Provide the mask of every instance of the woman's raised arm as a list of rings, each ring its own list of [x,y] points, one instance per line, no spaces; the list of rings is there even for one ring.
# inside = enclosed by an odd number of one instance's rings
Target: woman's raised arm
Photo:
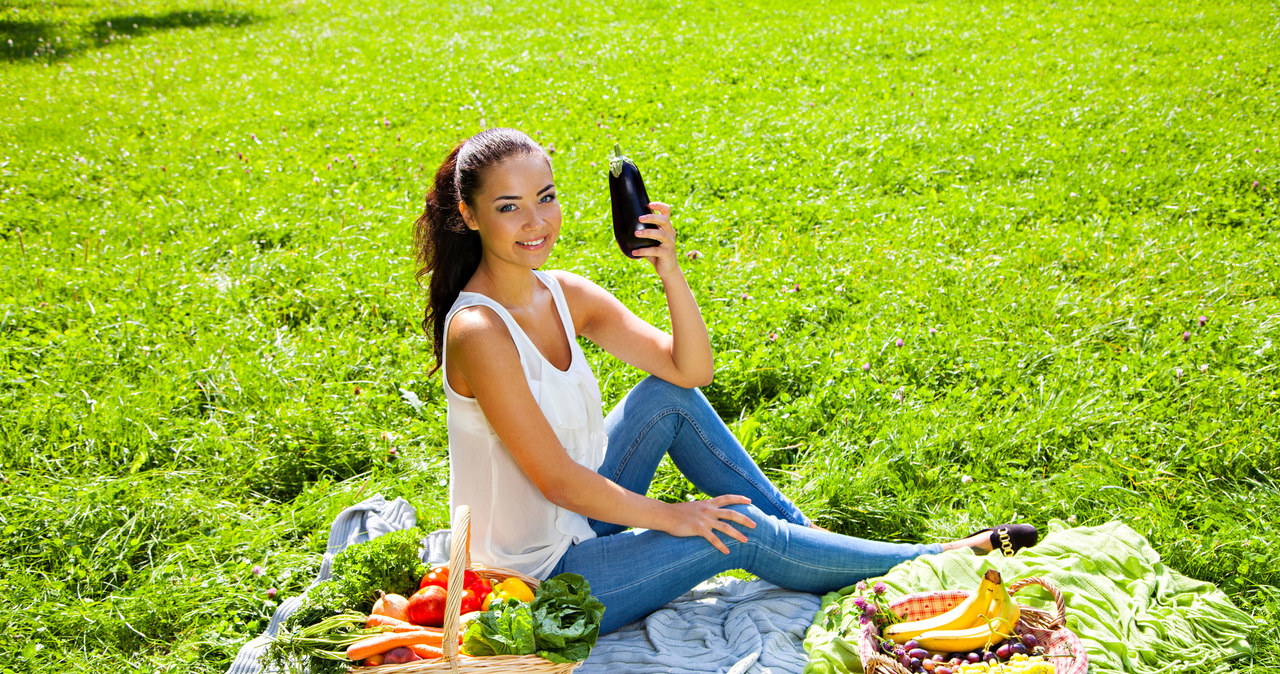
[[[653,202],[649,205],[656,213],[640,217],[643,222],[657,224],[658,228],[639,231],[637,235],[658,240],[660,245],[636,250],[635,255],[649,258],[663,285],[671,319],[671,334],[667,333],[642,320],[609,292],[587,279],[567,272],[555,272],[569,299],[575,323],[579,333],[624,362],[676,385],[688,388],[710,384],[714,373],[714,361],[707,330],[696,301],[678,262],[675,246],[675,233],[670,220],[670,206],[660,202]]]

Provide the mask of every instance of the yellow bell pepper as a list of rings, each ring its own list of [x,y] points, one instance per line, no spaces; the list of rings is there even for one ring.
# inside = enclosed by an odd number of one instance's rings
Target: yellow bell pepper
[[[508,598],[514,598],[524,602],[532,602],[534,598],[534,593],[529,586],[517,578],[509,578],[494,585],[492,591],[484,600],[481,610],[488,610],[493,601],[502,601]]]

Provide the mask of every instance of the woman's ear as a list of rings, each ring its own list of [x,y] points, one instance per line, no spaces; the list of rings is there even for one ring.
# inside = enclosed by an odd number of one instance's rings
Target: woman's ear
[[[459,209],[464,221],[464,224],[470,229],[474,231],[478,231],[478,225],[474,223],[474,219],[465,202],[459,202]]]

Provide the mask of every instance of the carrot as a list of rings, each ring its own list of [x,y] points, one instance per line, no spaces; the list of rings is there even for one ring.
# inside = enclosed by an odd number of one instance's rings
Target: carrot
[[[414,653],[425,660],[434,659],[438,659],[443,657],[443,649],[425,644],[415,644],[410,646]]]
[[[360,640],[351,644],[347,649],[347,659],[354,661],[360,661],[371,655],[384,653],[396,647],[424,644],[438,646],[442,645],[442,634],[420,630],[412,632],[393,632],[374,635]]]
[[[415,625],[406,621],[388,616],[375,614],[370,616],[366,622],[366,627],[392,627],[394,632],[429,631],[440,631],[440,628],[432,628]]]

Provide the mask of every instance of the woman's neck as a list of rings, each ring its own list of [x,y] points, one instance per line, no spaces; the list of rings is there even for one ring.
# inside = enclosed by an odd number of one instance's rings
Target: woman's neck
[[[512,265],[490,264],[488,258],[483,258],[477,268],[468,286],[473,286],[475,290],[489,297],[514,313],[533,307],[537,280],[531,269]]]

